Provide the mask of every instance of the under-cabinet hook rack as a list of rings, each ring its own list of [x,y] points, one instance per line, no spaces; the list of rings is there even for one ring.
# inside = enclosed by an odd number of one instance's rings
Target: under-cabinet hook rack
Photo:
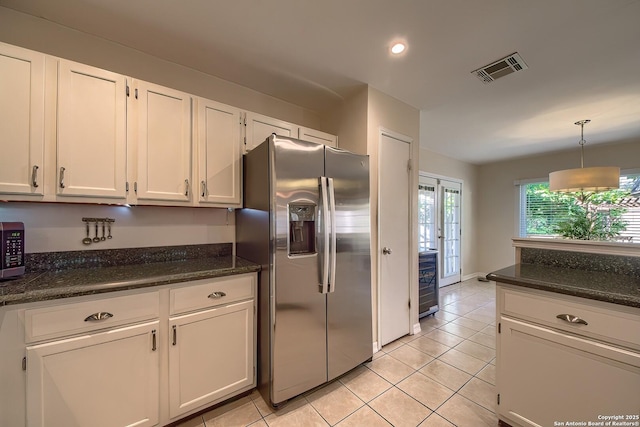
[[[111,218],[99,218],[83,217],[82,220],[84,222],[99,222],[114,223],[115,221],[115,219]]]

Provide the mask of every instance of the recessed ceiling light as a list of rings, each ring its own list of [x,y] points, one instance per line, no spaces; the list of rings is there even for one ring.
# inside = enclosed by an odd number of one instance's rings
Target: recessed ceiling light
[[[402,53],[405,49],[406,48],[405,44],[399,42],[394,44],[393,45],[391,48],[391,52],[396,55]]]

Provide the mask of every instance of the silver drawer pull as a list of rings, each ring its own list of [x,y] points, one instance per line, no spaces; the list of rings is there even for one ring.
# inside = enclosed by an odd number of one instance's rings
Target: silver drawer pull
[[[588,325],[588,323],[584,320],[576,316],[569,314],[560,314],[555,317],[570,323],[577,324]]]
[[[209,295],[208,294],[208,298],[214,299],[218,299],[226,296],[226,293],[221,291],[218,291],[214,292]]]
[[[84,321],[96,321],[105,320],[110,318],[114,315],[108,312],[97,312],[85,318]]]

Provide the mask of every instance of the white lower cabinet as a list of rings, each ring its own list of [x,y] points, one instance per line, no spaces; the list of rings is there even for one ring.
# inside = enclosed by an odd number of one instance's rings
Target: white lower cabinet
[[[159,321],[136,325],[27,347],[27,426],[31,427],[138,426],[153,426],[158,424],[159,392],[159,352],[157,346],[157,334]]]
[[[194,409],[232,395],[235,392],[254,384],[254,366],[253,349],[254,325],[253,300],[251,300],[171,318],[169,322],[170,329],[169,368],[170,417],[173,418]]]
[[[574,297],[560,296],[556,298],[550,293],[522,292],[512,289],[504,289],[499,283],[498,290],[499,332],[497,336],[497,368],[498,417],[514,427],[532,427],[562,425],[568,421],[588,423],[601,422],[604,415],[638,416],[640,385],[640,336],[636,332],[635,339],[622,346],[591,338],[607,321],[627,325],[626,330],[637,330],[638,314],[624,306],[619,313],[614,307],[605,307]],[[565,322],[555,316],[568,314],[580,318],[588,324]],[[563,312],[548,314],[547,308],[556,305]],[[529,302],[526,306],[519,303],[525,299]]]
[[[116,426],[164,426],[255,387],[256,335],[255,296],[257,278],[255,272],[173,284],[145,290],[129,291],[12,306],[0,306],[0,426],[55,427]]]

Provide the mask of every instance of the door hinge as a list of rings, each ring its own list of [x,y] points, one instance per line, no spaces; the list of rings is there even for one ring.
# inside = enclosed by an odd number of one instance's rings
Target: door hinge
[[[409,298],[408,303],[408,307],[411,308],[411,301]]]
[[[498,326],[498,332],[500,335],[501,331],[501,324],[499,321]]]
[[[407,165],[407,170],[409,173],[412,169],[412,164],[411,160],[408,160]]]
[[[137,195],[137,182],[134,182],[134,191]]]
[[[500,394],[497,394],[497,403],[499,406],[500,402]]]
[[[130,90],[128,85],[126,85],[126,95],[128,98],[130,94]]]
[[[125,187],[126,194],[127,193],[129,193],[129,183],[127,180]]]
[[[135,99],[138,99],[138,89],[136,88],[134,92],[135,92]]]
[[[22,370],[25,371],[26,371],[27,365],[27,361],[26,357],[23,357],[22,362]]]
[[[243,139],[243,143],[245,147],[246,150],[247,140],[245,135]]]

